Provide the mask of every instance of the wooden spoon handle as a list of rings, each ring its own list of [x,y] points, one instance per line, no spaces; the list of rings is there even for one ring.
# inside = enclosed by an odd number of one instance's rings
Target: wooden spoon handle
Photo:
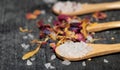
[[[89,53],[85,56],[87,57],[83,57],[84,59],[87,58],[98,56],[112,53],[120,52],[120,44],[88,44],[89,46],[93,47],[93,50]]]
[[[90,25],[87,26],[86,30],[89,32],[95,32],[104,30],[113,28],[117,28],[120,27],[120,21],[114,21],[112,22],[102,23]]]

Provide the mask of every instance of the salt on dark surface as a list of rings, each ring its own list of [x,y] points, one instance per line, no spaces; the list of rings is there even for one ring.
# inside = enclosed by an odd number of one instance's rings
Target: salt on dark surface
[[[50,14],[55,18],[56,15],[54,14],[48,6],[48,5],[52,5],[48,3],[48,4],[45,3],[40,0],[18,0],[20,1],[16,0],[10,1],[12,0],[0,0],[0,38],[0,70],[41,70],[46,70],[44,63],[48,62],[49,60],[47,56],[49,56],[50,55],[45,53],[47,52],[51,52],[51,50],[50,49],[46,49],[46,47],[41,48],[44,49],[41,51],[35,56],[36,58],[33,64],[35,65],[28,66],[26,65],[26,61],[24,61],[21,59],[23,51],[23,49],[20,45],[23,41],[22,36],[23,38],[23,34],[20,34],[19,29],[20,25],[24,27],[26,25],[32,29],[36,31],[33,33],[37,36],[39,33],[38,29],[35,24],[36,21],[40,19],[29,21],[25,19],[25,15],[26,13],[34,10],[35,9],[37,9],[44,10],[45,14],[41,14],[41,16],[39,16],[39,18],[44,19]],[[115,54],[92,58],[94,60],[87,62],[86,60],[87,66],[83,67],[82,68],[81,62],[83,61],[73,62],[68,66],[61,66],[64,64],[59,63],[59,59],[54,60],[55,64],[56,70],[93,70],[120,70],[120,64],[119,60],[120,58],[120,54],[118,53],[119,54]],[[120,39],[120,32],[119,27],[118,29],[114,29],[96,33],[95,38],[107,38],[104,40],[95,41],[95,43],[119,43]],[[112,10],[110,11],[105,11],[108,15],[107,19],[103,20],[99,20],[99,22],[103,22],[115,20],[114,21],[120,20],[120,16],[117,15],[120,15],[120,10]],[[74,0],[75,1],[85,3],[85,2],[92,3],[100,3],[105,2],[120,1],[118,0]],[[106,57],[109,57],[109,61],[110,63],[106,64],[102,63],[105,62],[102,60]],[[88,15],[84,15],[78,16],[82,18],[83,18],[87,16],[91,16],[91,14],[86,14]],[[112,42],[110,39],[113,35],[115,38],[114,42],[113,40]],[[64,0],[57,0],[60,1],[66,1]],[[94,19],[91,21],[95,21]],[[69,0],[72,1],[74,1],[73,0]],[[106,32],[109,31],[108,33]],[[11,16],[12,15],[14,16]],[[100,62],[101,61],[103,62]]]

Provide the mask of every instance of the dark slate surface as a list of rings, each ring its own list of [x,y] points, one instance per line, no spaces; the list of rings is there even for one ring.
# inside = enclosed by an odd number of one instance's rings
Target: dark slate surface
[[[52,4],[48,4],[44,2],[42,1],[44,0],[0,0],[0,70],[47,70],[44,65],[44,64],[48,62],[52,63],[52,65],[56,67],[54,70],[120,70],[120,55],[119,53],[93,58],[92,61],[84,60],[86,62],[86,66],[84,67],[83,68],[82,63],[83,61],[74,62],[73,61],[71,65],[67,66],[61,64],[61,60],[59,59],[58,58],[52,61],[51,62],[50,57],[53,53],[53,51],[48,47],[47,46],[42,48],[38,54],[34,56],[36,58],[34,62],[33,60],[33,65],[30,66],[26,65],[26,61],[23,61],[21,58],[24,53],[34,48],[34,46],[31,46],[28,50],[24,50],[20,45],[23,43],[29,43],[30,39],[25,40],[24,41],[22,37],[28,34],[19,32],[19,28],[20,26],[25,27],[31,29],[35,30],[34,31],[32,34],[36,37],[34,38],[38,38],[39,31],[35,24],[39,19],[41,19],[46,20],[46,24],[51,16],[53,17],[53,20],[56,16],[51,10],[51,8]],[[111,29],[113,30],[108,30],[101,32],[96,33],[96,34],[95,38],[105,38],[105,40],[97,41],[94,43],[119,43],[120,41],[120,29]],[[38,18],[38,19],[29,21],[25,19],[25,15],[27,12],[31,12],[35,10],[36,9],[45,10],[46,12],[46,14],[44,15],[40,15]],[[108,17],[107,19],[99,21],[99,22],[112,21],[116,20],[120,20],[120,10],[114,10],[110,11],[105,11],[106,14],[107,12]],[[118,1],[120,0],[75,0],[79,2],[80,1],[83,3],[85,2],[92,3],[108,2],[113,1]],[[105,63],[104,64],[103,59],[107,59],[109,62],[110,63]],[[80,16],[80,17],[91,16],[91,14],[87,14],[89,15]],[[111,37],[115,37],[115,41],[111,40]],[[94,19],[93,21],[95,21]]]

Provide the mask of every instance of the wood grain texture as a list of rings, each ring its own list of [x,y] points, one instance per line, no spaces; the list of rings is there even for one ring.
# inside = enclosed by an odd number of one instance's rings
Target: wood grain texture
[[[19,32],[19,28],[20,26],[25,27],[32,29],[34,29],[33,36],[34,34],[35,38],[38,38],[39,31],[35,24],[37,21],[37,20],[41,19],[45,20],[49,18],[51,15],[55,20],[55,15],[50,8],[52,8],[49,6],[53,4],[47,4],[45,3],[41,0],[4,0],[0,0],[0,70],[47,70],[44,65],[45,63],[49,62],[53,63],[51,64],[56,67],[54,70],[119,70],[120,68],[120,55],[119,53],[117,54],[108,55],[100,57],[93,58],[92,61],[89,61],[85,60],[87,65],[88,66],[84,67],[82,65],[82,61],[74,62],[72,62],[72,64],[68,66],[63,65],[61,64],[61,60],[59,59],[58,58],[53,61],[50,61],[50,57],[53,53],[54,54],[52,50],[48,46],[42,47],[38,54],[35,56],[36,58],[35,62],[34,60],[32,66],[27,66],[25,61],[22,60],[22,56],[26,51],[20,46],[22,42],[23,43],[28,43],[29,40],[23,40],[22,37],[26,35],[28,35],[27,34]],[[120,42],[120,30],[118,29],[111,29],[113,30],[109,30],[102,32],[96,33],[95,38],[105,38],[105,39],[98,41],[94,42],[97,43],[116,43]],[[25,15],[27,12],[31,12],[35,10],[36,9],[41,9],[46,11],[46,14],[44,15],[38,16],[40,17],[36,20],[29,21],[25,19]],[[99,22],[102,22],[120,20],[120,10],[114,10],[110,11],[106,11],[105,13],[107,13],[108,17],[108,18],[104,20],[100,20]],[[81,2],[83,3],[87,2],[91,3],[95,3],[115,1],[119,1],[120,0],[73,0],[75,1]],[[109,61],[108,65],[103,62],[103,59],[107,59]],[[78,16],[81,17],[92,16],[90,15],[92,14],[86,14],[88,15]],[[29,50],[35,49],[34,48],[34,46],[31,46]],[[115,37],[115,39],[114,41],[110,39],[111,37]],[[93,19],[92,21],[97,21]],[[46,22],[48,22],[47,20]]]

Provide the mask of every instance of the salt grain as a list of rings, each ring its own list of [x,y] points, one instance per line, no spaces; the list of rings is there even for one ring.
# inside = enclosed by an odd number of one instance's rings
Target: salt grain
[[[84,60],[82,63],[82,66],[86,66],[86,62]]]
[[[35,59],[35,57],[33,57],[29,60],[34,61]]]
[[[71,62],[67,60],[63,60],[65,61],[62,61],[62,64],[66,65],[70,65],[71,63]]]
[[[50,69],[55,69],[55,67],[51,65],[50,64]]]
[[[103,63],[107,63],[110,62],[106,59],[102,60],[105,62]]]
[[[50,69],[48,68],[53,69],[56,68],[50,64],[52,63],[48,63],[44,64],[47,69]]]
[[[23,36],[23,39],[27,39],[29,37],[27,36]]]
[[[111,40],[115,40],[115,38],[113,37],[111,37]]]
[[[28,38],[29,37],[32,39],[34,39],[34,36],[32,34],[28,34]]]
[[[58,54],[64,57],[71,58],[71,57],[74,58],[79,58],[84,56],[88,53],[92,51],[92,47],[88,46],[86,43],[81,41],[82,42],[78,42],[66,41],[65,43],[61,45],[57,48],[55,49],[59,52],[61,52]],[[77,53],[77,54],[76,55],[76,53]]]
[[[41,10],[41,14],[45,15],[44,14],[46,13],[45,10]]]
[[[32,62],[29,60],[27,60],[27,64],[28,66],[32,65]]]
[[[53,60],[56,58],[56,55],[53,54],[50,59]]]
[[[27,49],[31,46],[28,44],[23,43],[22,45],[21,43],[22,48]]]
[[[45,64],[44,64],[47,69],[51,66],[51,63],[47,63]]]

